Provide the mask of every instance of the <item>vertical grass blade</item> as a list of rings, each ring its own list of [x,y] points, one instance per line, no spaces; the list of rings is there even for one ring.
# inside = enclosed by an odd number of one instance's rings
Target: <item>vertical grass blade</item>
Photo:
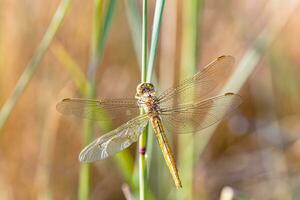
[[[87,94],[86,88],[90,87],[86,79],[84,74],[80,69],[80,67],[62,45],[57,41],[56,41],[52,44],[51,49],[51,51],[62,65],[68,72],[69,73],[71,78],[80,92],[83,96]],[[132,191],[136,191],[137,187],[134,183],[132,179],[133,170],[134,162],[130,152],[129,149],[125,149],[114,157],[114,161],[115,161],[122,175],[130,187]],[[109,123],[102,124],[98,120],[98,125],[104,130],[111,130],[111,124]],[[104,110],[103,112],[103,116],[101,116],[101,119],[105,119],[105,121],[109,122],[110,120]]]
[[[149,55],[149,59],[147,69],[147,74],[146,81],[149,82],[150,82],[152,77],[155,59],[156,54],[157,50],[157,45],[158,45],[160,29],[161,25],[161,21],[164,7],[165,3],[165,0],[157,0],[156,3],[154,16],[152,30],[151,43]]]
[[[140,64],[140,69],[145,71],[143,71],[141,76],[144,77],[144,81],[146,81],[145,75],[143,74],[146,74],[146,66],[147,60],[142,58],[142,52],[143,54],[142,47],[142,41],[144,41],[144,47],[149,46],[147,44],[148,39],[142,39],[142,35],[146,36],[142,33],[142,24],[141,15],[139,14],[139,10],[138,1],[126,0],[125,3],[127,16],[129,23],[130,28],[136,54],[137,57]],[[148,140],[147,138],[147,161],[149,162],[151,159],[152,151],[150,150],[152,146],[152,141],[154,140]],[[139,165],[136,165],[134,171],[133,178],[132,178],[134,183],[138,183],[139,175]],[[146,195],[148,199],[153,197],[150,196],[152,195],[149,191]],[[152,82],[156,83],[155,82],[156,78],[153,74]],[[147,172],[146,172],[148,175],[149,171],[150,165],[147,165]],[[148,134],[151,133],[151,129],[148,129]],[[145,53],[144,58],[146,58],[146,54]],[[147,29],[147,26],[144,27]],[[148,47],[147,47],[147,51],[148,51]]]
[[[102,28],[100,21],[102,15],[103,7],[102,9],[103,4],[102,0],[94,0],[93,15],[93,19],[92,34],[90,59],[87,73],[89,86],[86,91],[86,98],[93,98],[95,95],[95,73],[97,72],[97,68],[98,64],[97,59],[99,60],[101,59],[96,57],[100,53],[97,46],[100,40],[100,33]],[[90,180],[91,174],[90,170],[91,164],[81,164],[80,167],[79,176],[78,199],[83,200],[90,199]],[[84,124],[83,146],[85,146],[91,142],[92,138],[92,129],[93,125],[91,121],[86,120]]]
[[[65,49],[61,43],[57,41],[54,41],[50,49],[51,51],[58,60],[67,71],[70,75],[76,86],[82,94],[83,95],[84,95],[88,92],[85,90],[89,87],[88,84],[88,83],[84,74],[81,70],[80,67],[75,61],[69,54]]]
[[[183,3],[183,10],[182,38],[181,61],[181,68],[180,72],[181,78],[179,79],[183,80],[194,75],[197,70],[198,52],[198,35],[200,7],[202,0],[194,0]],[[193,187],[193,167],[194,161],[193,157],[194,151],[194,135],[179,135],[178,146],[179,144],[178,157],[180,169],[180,176],[181,174],[183,188],[178,194],[178,199],[192,199]],[[186,96],[181,98],[188,98],[193,99],[193,93],[188,97]]]
[[[142,17],[143,15],[142,26],[142,63],[141,82],[151,82],[152,75],[154,62],[157,51],[157,47],[161,21],[162,14],[165,1],[161,0],[156,1],[156,4],[154,17],[152,33],[151,44],[150,49],[149,60],[147,63],[147,41],[148,43],[147,36],[147,4],[148,4],[147,0],[143,0],[143,12]],[[139,139],[139,151],[144,153],[139,153],[139,175],[140,195],[140,199],[142,200],[146,198],[146,191],[149,196],[150,194],[150,189],[148,181],[147,169],[148,169],[146,160],[145,156],[147,151],[152,151],[147,148],[147,142],[148,128],[145,128],[145,130]],[[143,113],[143,111],[140,112]]]
[[[141,16],[139,12],[139,10],[138,1],[129,0],[125,0],[126,12],[130,29],[131,35],[133,42],[134,49],[137,57],[140,68],[142,68],[142,47],[141,43],[142,39],[142,25]],[[152,83],[156,83],[156,78],[155,74],[153,74],[151,79]]]
[[[177,32],[178,24],[178,1],[176,0],[174,1],[166,2],[164,10],[162,23],[161,28],[160,40],[159,73],[159,91],[163,91],[170,87],[174,85],[175,77],[175,71],[176,63],[179,59],[176,57],[176,53],[178,45],[178,36]],[[174,200],[176,196],[174,192],[170,196],[166,195],[171,191],[173,191],[173,187],[174,183],[171,181],[171,177],[169,173],[165,173],[169,171],[165,166],[165,162],[163,157],[161,155],[161,150],[157,148],[153,148],[153,156],[147,158],[153,167],[150,171],[155,172],[156,176],[150,179],[155,180],[153,189],[156,194],[158,199],[167,199],[167,197]],[[169,143],[171,147],[174,146],[174,137],[175,135],[166,131],[168,138]],[[148,140],[153,141],[153,145],[157,145],[155,139],[153,137]],[[159,176],[159,179],[155,178]]]
[[[148,46],[148,28],[147,30],[148,22],[148,4],[147,0],[143,0],[143,6],[142,23],[142,63],[141,80],[142,82],[146,82],[147,74],[147,58],[148,50],[147,52]]]
[[[88,87],[86,97],[89,98],[95,98],[95,90],[96,74],[102,58],[104,49],[104,46],[111,23],[112,15],[114,11],[116,0],[109,1],[106,14],[105,13],[103,24],[100,21],[103,13],[102,12],[103,0],[94,0],[93,28],[92,32],[91,51],[91,56],[88,68],[88,80],[90,87]],[[80,167],[79,183],[78,198],[81,200],[90,199],[90,164],[82,164]],[[84,125],[84,129],[83,144],[86,145],[91,142],[92,136],[92,129],[93,125],[91,120],[86,120]]]
[[[147,174],[146,151],[148,128],[149,127],[146,127],[141,135],[139,139],[139,145],[138,149],[139,153],[139,199],[141,200],[145,200],[146,190],[148,187]],[[141,82],[146,82],[147,64],[147,49],[148,37],[147,30],[148,12],[147,14],[148,6],[148,2],[147,0],[143,0],[142,22],[142,63],[141,78]],[[144,114],[144,112],[141,108],[141,114]]]
[[[45,34],[40,44],[36,50],[31,60],[22,74],[17,83],[11,96],[7,100],[3,106],[0,112],[0,130],[2,129],[14,107],[29,83],[37,69],[41,65],[39,65],[43,57],[54,37],[63,21],[66,14],[70,5],[71,0],[62,0],[59,5]]]
[[[132,39],[136,55],[139,62],[140,63],[142,64],[142,57],[141,53],[142,45],[141,47],[142,36],[141,32],[142,26],[141,18],[138,7],[137,1],[129,0],[125,0],[126,12],[131,32]]]

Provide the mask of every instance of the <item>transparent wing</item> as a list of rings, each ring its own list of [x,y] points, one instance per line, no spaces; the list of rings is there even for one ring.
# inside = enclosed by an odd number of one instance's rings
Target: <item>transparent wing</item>
[[[189,104],[183,104],[171,107],[165,107],[161,108],[161,117],[165,128],[167,132],[176,133],[194,133],[199,131],[210,126],[219,121],[234,110],[241,104],[242,100],[240,96],[232,93],[227,93],[227,94],[220,96],[215,97],[198,102]]]
[[[218,95],[223,86],[224,82],[226,82],[233,71],[234,67],[234,58],[231,56],[221,56],[214,61],[207,65],[203,70],[199,72],[189,79],[185,80],[176,87],[168,89],[162,93],[158,97],[158,103],[162,106],[169,106],[175,102],[171,101],[180,97],[180,100],[176,101],[184,104],[185,103],[190,103],[193,99],[195,103],[205,99]],[[191,96],[192,93],[194,98],[183,98],[181,97]]]
[[[147,115],[141,115],[129,121],[118,128],[100,137],[84,148],[81,152],[78,159],[82,162],[93,162],[98,160],[102,160],[119,152],[130,146],[133,143],[137,141],[139,136],[147,124],[148,123],[148,119]]]
[[[137,103],[136,99],[124,99],[102,100],[83,99],[73,98],[67,98],[59,102],[56,106],[57,111],[65,115],[69,115],[82,118],[90,119],[98,121],[104,121],[102,122],[114,120],[123,123],[139,115],[139,107]]]

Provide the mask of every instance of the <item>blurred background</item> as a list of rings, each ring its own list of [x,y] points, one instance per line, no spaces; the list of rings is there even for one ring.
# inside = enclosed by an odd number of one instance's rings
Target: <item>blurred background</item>
[[[190,76],[221,55],[233,55],[236,59],[236,70],[224,86],[228,92],[237,92],[243,97],[243,103],[239,109],[216,126],[195,135],[177,135],[168,134],[178,165],[184,188],[178,192],[175,187],[153,135],[149,135],[149,168],[150,184],[148,199],[300,199],[300,142],[299,138],[300,124],[300,92],[300,58],[299,54],[300,16],[299,0],[227,1],[213,0],[209,1],[197,0],[182,1],[166,1],[162,17],[160,36],[153,77],[160,90],[173,86],[181,80]],[[88,69],[94,58],[98,58],[95,79],[96,96],[102,98],[133,97],[137,85],[140,81],[141,49],[141,23],[142,1],[129,0],[119,1],[99,0],[83,2],[78,0],[29,0],[25,1],[11,0],[0,0],[0,7],[0,199],[82,199],[79,190],[83,187],[79,177],[80,165],[78,161],[78,155],[83,145],[84,130],[82,121],[71,120],[60,115],[55,108],[56,103],[64,97],[84,97]],[[132,199],[137,193],[137,163],[136,144],[114,158],[97,162],[91,166],[91,184],[86,186],[90,199]],[[155,4],[160,1],[148,1],[148,29],[150,42]],[[94,137],[105,133],[104,129],[95,131]],[[99,31],[95,31],[95,27],[101,25]]]

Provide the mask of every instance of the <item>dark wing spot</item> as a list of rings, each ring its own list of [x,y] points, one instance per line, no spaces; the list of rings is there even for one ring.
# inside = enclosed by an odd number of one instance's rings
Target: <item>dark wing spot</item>
[[[226,93],[225,92],[225,96],[230,96],[235,94],[231,92],[230,92]]]

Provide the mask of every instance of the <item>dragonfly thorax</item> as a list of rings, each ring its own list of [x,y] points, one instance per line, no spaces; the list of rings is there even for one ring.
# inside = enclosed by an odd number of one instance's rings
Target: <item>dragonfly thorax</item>
[[[159,111],[159,106],[157,103],[157,98],[155,94],[155,92],[154,85],[151,83],[140,83],[137,87],[137,92],[135,96],[136,99],[138,99],[138,103],[141,108],[143,108],[148,115],[157,115]]]

